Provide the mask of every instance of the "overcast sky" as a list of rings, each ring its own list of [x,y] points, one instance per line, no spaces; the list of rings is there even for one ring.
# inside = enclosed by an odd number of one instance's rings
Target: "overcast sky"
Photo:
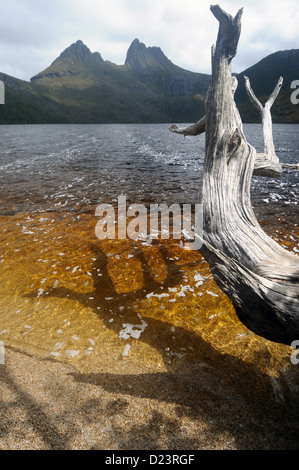
[[[217,3],[230,14],[235,15],[239,8],[244,7],[241,37],[238,50],[238,54],[233,63],[233,72],[240,72],[274,51],[299,48],[299,0],[220,0],[214,2],[210,0],[0,0],[0,35],[1,39],[0,62],[0,71],[18,78],[27,80],[50,65],[66,47],[80,39],[87,45],[92,52],[100,52],[104,60],[109,60],[117,64],[124,64],[127,51],[132,41],[137,38],[148,46],[160,46],[167,57],[176,65],[195,72],[210,73],[210,48],[217,38],[218,23],[210,11],[210,3]]]

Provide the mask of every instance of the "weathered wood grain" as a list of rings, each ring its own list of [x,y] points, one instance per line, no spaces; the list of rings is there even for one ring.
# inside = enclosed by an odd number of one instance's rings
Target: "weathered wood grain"
[[[299,339],[299,257],[285,250],[262,230],[252,208],[250,195],[251,181],[257,159],[256,150],[248,143],[244,134],[241,119],[234,100],[234,91],[236,87],[236,79],[232,77],[231,62],[236,54],[241,28],[242,9],[233,17],[216,5],[212,5],[210,9],[219,22],[219,30],[216,46],[212,50],[212,77],[205,103],[206,111],[205,123],[206,147],[202,188],[203,219],[204,223],[203,246],[200,250],[209,263],[213,276],[220,287],[230,298],[241,321],[251,330],[257,334],[272,341],[291,345],[293,340]],[[273,164],[278,163],[272,159]]]

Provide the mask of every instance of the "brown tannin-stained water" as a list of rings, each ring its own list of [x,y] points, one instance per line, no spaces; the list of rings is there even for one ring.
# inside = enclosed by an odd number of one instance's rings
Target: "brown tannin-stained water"
[[[272,343],[253,334],[238,320],[231,303],[212,278],[208,264],[197,251],[183,249],[179,240],[99,240],[95,235],[97,205],[107,203],[116,207],[118,195],[126,194],[128,204],[179,203],[197,203],[204,152],[204,138],[182,138],[169,133],[167,125],[63,126],[3,126],[0,150],[0,224],[0,340],[6,345],[28,354],[73,364],[82,373],[101,373],[130,374],[146,372],[209,370],[214,377],[216,388],[232,380],[245,389],[250,381],[272,386],[276,399],[284,401],[286,392],[295,400],[298,394],[298,365],[291,363],[292,349],[288,346]],[[279,180],[253,179],[252,200],[259,220],[266,232],[289,250],[298,253],[298,172],[286,171]],[[274,127],[278,154],[283,162],[299,162],[299,125],[278,126]],[[253,144],[259,126],[252,125],[245,128]]]

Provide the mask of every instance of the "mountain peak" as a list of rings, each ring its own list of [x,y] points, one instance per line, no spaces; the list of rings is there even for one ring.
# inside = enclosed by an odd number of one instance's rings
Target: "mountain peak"
[[[144,43],[141,42],[136,38],[132,43],[128,50],[125,65],[127,68],[132,70],[136,72],[153,72],[165,68],[174,67],[171,61],[167,58],[159,47],[146,47]]]
[[[73,63],[78,62],[90,65],[97,65],[103,61],[103,60],[99,52],[92,53],[88,47],[81,40],[77,40],[77,41],[63,51],[58,58],[54,61],[52,65],[59,61],[63,60],[64,61],[68,61],[69,63]]]
[[[88,47],[80,40],[77,41],[64,50],[60,55],[47,69],[31,78],[32,82],[45,78],[49,79],[72,75],[77,75],[82,72],[82,69],[96,68],[104,62],[99,52],[92,53]]]

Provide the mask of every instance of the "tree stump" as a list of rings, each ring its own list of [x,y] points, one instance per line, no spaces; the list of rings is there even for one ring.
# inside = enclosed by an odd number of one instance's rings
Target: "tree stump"
[[[231,63],[236,54],[241,28],[242,8],[234,18],[216,5],[210,9],[219,22],[219,29],[216,47],[212,47],[212,77],[205,103],[206,112],[205,121],[206,145],[202,191],[203,217],[204,227],[201,252],[209,263],[214,279],[231,300],[239,318],[251,331],[269,340],[290,345],[295,340],[299,340],[299,257],[285,250],[262,230],[253,211],[250,195],[250,185],[257,158],[256,150],[247,141],[243,131],[242,122],[234,100],[234,92],[237,86],[236,78],[232,76]]]

